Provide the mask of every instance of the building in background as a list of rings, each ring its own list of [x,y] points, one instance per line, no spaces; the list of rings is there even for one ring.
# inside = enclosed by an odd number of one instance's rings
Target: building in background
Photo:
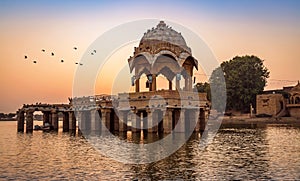
[[[283,89],[269,91],[265,91],[264,94],[257,95],[256,102],[256,114],[259,115],[263,115],[277,117],[288,116],[300,118],[300,85],[299,80],[297,86],[283,87]]]

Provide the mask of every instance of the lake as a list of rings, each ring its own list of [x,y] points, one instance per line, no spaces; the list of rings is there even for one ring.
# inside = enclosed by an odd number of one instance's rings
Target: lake
[[[16,122],[10,121],[1,121],[0,126],[0,180],[73,180],[184,180],[218,180],[222,179],[229,180],[268,179],[275,180],[300,180],[300,129],[291,127],[278,127],[270,126],[265,128],[249,129],[242,128],[238,129],[223,129],[219,130],[211,144],[204,149],[199,148],[200,134],[193,134],[189,140],[177,151],[165,159],[152,163],[144,164],[140,165],[136,164],[126,164],[118,162],[100,153],[82,136],[77,134],[63,133],[61,127],[59,132],[49,132],[35,131],[31,134],[21,133],[17,133]],[[127,139],[132,141],[133,135],[128,134]],[[136,154],[133,150],[131,154]]]

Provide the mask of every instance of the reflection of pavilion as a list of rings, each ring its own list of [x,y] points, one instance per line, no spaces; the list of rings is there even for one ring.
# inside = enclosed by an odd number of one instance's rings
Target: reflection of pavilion
[[[32,121],[31,114],[36,110],[44,111],[44,121],[53,125],[57,129],[58,121],[57,112],[63,112],[64,130],[74,129],[75,115],[78,122],[80,131],[117,131],[122,132],[130,130],[133,132],[138,132],[145,129],[149,132],[160,132],[169,133],[173,130],[176,132],[199,131],[204,130],[208,109],[208,102],[204,93],[193,92],[192,86],[193,68],[198,69],[198,62],[192,55],[191,50],[187,45],[182,35],[166,25],[162,20],[158,25],[145,33],[140,42],[139,47],[135,47],[134,54],[128,60],[131,73],[134,72],[132,79],[132,86],[135,86],[135,92],[131,93],[120,93],[117,97],[107,96],[99,96],[81,97],[70,100],[70,105],[58,107],[51,105],[44,107],[39,105],[24,107],[19,110],[18,129],[20,131],[24,130],[24,115],[26,112],[26,126],[27,131],[32,129]],[[169,82],[169,90],[157,90],[156,79],[158,75],[163,75]],[[150,91],[140,92],[140,78],[145,73],[147,77],[146,86]],[[180,85],[180,81],[184,81],[184,85]],[[175,87],[171,84],[175,81]]]

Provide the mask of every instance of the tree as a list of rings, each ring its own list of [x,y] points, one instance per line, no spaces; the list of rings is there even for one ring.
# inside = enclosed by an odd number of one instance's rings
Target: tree
[[[225,80],[226,84],[227,102],[226,109],[229,110],[233,110],[245,112],[249,111],[249,107],[251,103],[255,108],[256,102],[256,95],[263,91],[269,76],[269,72],[267,68],[263,64],[263,60],[257,57],[252,55],[252,56],[247,55],[242,57],[236,56],[231,60],[223,62],[220,67],[224,73]],[[210,79],[210,83],[218,81],[215,79],[217,78],[216,71],[214,71]]]
[[[203,83],[197,83],[194,87],[195,91],[202,93],[206,93],[207,95],[207,100],[211,101],[209,100],[211,100],[211,95],[210,84],[207,82]]]

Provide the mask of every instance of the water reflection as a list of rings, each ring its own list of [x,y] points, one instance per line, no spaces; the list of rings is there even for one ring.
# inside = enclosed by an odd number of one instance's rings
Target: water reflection
[[[15,123],[6,123],[0,122],[0,160],[1,164],[0,175],[0,179],[8,179],[29,180],[33,179],[46,180],[52,179],[57,180],[65,179],[78,180],[131,180],[136,179],[140,180],[144,179],[153,180],[176,180],[180,179],[189,180],[217,180],[221,179],[230,180],[266,179],[285,180],[300,180],[300,129],[281,127],[269,127],[262,129],[226,129],[220,130],[211,144],[204,149],[199,148],[200,140],[200,134],[193,134],[187,142],[178,150],[173,154],[166,158],[157,162],[142,165],[126,164],[122,164],[102,155],[95,149],[90,144],[82,135],[72,133],[34,132],[31,134],[17,134],[15,131]],[[163,135],[146,134],[142,133],[136,134],[129,133],[117,134],[118,138],[130,142],[146,144],[161,139]],[[133,150],[126,154],[131,154],[134,158],[143,155]],[[114,138],[109,138],[114,143]],[[111,150],[112,152],[121,150]],[[153,153],[156,155],[161,153]]]

